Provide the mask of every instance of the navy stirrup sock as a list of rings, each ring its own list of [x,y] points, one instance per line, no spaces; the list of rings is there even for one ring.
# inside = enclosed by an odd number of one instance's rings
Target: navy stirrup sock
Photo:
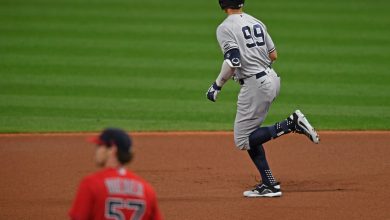
[[[260,146],[251,146],[251,148],[248,152],[257,169],[258,169],[262,179],[263,183],[267,184],[268,185],[275,185],[276,181],[272,174],[267,161],[266,158],[264,149],[262,145],[258,145]]]
[[[280,122],[277,122],[275,125],[267,127],[269,128],[272,135],[273,140],[274,139],[281,136],[285,134],[287,134],[293,131],[295,131],[295,125],[292,119],[288,118],[287,119]]]
[[[252,146],[256,147],[272,139],[273,137],[273,135],[269,127],[261,127],[259,128],[258,128],[253,132],[250,134],[249,139],[249,144],[252,148]]]
[[[287,118],[287,119],[277,123],[274,125],[266,127],[260,127],[250,134],[249,139],[250,150],[248,152],[252,160],[259,171],[263,182],[267,184],[275,185],[276,183],[271,171],[269,168],[268,163],[266,159],[264,149],[262,144],[268,142],[269,140],[277,138],[283,135],[291,132],[296,130],[295,128],[295,124],[291,118]]]
[[[285,134],[287,134],[293,131],[295,131],[295,125],[293,121],[289,118],[288,119],[278,122],[274,125],[266,127],[260,127],[250,134],[249,138],[250,146],[257,146],[267,142],[272,139],[278,138],[279,137]]]

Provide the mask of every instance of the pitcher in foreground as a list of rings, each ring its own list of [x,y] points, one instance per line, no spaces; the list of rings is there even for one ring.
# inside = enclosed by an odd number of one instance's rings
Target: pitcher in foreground
[[[156,195],[154,189],[144,180],[136,175],[125,167],[131,160],[133,155],[132,150],[132,142],[129,135],[122,130],[114,128],[110,128],[104,130],[99,136],[91,138],[90,142],[97,144],[95,158],[96,164],[103,169],[86,177],[81,182],[71,209],[69,215],[72,220],[85,220],[89,219],[94,220],[115,219],[152,220],[158,220],[162,219],[157,203]]]

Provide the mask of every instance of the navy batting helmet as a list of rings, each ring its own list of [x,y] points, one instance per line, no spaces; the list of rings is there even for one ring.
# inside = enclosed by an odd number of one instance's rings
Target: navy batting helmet
[[[234,9],[239,9],[243,7],[244,3],[245,0],[219,0],[219,4],[221,8],[221,9],[225,9],[229,8]]]

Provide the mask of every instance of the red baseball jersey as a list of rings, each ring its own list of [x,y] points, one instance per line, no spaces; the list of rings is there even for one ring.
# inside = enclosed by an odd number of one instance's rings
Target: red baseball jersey
[[[158,220],[162,219],[157,203],[156,195],[154,189],[144,180],[125,168],[113,169],[115,168],[108,168],[86,177],[82,180],[78,189],[77,194],[69,214],[70,218],[76,220],[103,220],[107,219],[112,220]]]

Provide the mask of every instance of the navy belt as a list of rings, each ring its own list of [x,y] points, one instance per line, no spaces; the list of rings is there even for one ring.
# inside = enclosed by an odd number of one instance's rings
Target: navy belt
[[[268,74],[264,71],[261,72],[256,74],[255,73],[256,79],[257,79],[262,77]],[[250,77],[243,79],[239,79],[239,83],[240,85],[244,85],[246,83],[243,81],[249,78],[254,76],[250,76]]]

